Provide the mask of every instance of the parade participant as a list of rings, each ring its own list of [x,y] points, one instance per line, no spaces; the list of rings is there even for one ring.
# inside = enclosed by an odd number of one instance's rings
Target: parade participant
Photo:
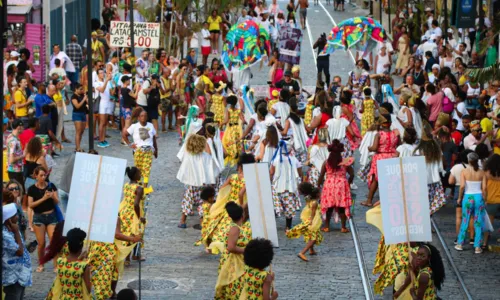
[[[416,136],[419,141],[422,137],[423,125],[423,118],[421,113],[417,106],[418,102],[423,108],[422,100],[417,96],[412,96],[408,101],[408,105],[411,116],[413,128],[416,132]]]
[[[314,136],[312,142],[313,144],[317,143],[318,137],[317,133],[319,129],[327,127],[326,122],[332,118],[332,103],[327,100],[327,96],[325,91],[321,91],[316,94],[315,101],[315,107],[312,113],[312,120],[310,124],[306,127],[307,131],[311,133],[315,130]]]
[[[306,141],[308,137],[303,119],[298,116],[297,98],[293,97],[290,100],[290,113],[284,124],[283,130],[281,132],[282,136],[290,135],[293,140],[293,144],[294,156],[302,163],[306,161],[307,157],[307,150]]]
[[[368,182],[369,192],[366,201],[359,204],[370,207],[373,206],[373,197],[378,187],[377,161],[379,160],[396,157],[396,149],[400,142],[400,134],[397,129],[391,130],[391,118],[388,114],[379,116],[378,124],[379,130],[375,137],[372,145],[367,149],[371,152],[376,152],[373,156],[368,177]]]
[[[474,232],[474,242],[475,254],[481,254],[483,251],[483,234],[485,207],[485,197],[487,194],[487,178],[483,170],[480,169],[478,164],[479,156],[474,152],[467,155],[469,166],[462,171],[461,176],[458,204],[462,206],[462,222],[455,247],[455,250],[462,251],[471,218],[473,216]]]
[[[37,181],[28,190],[28,207],[34,210],[33,223],[38,244],[38,255],[39,259],[43,256],[43,252],[45,248],[45,235],[46,233],[51,240],[55,226],[58,222],[55,207],[59,201],[57,190],[54,184],[46,181],[47,175],[47,171],[43,166],[39,166],[34,169],[33,174]],[[44,269],[44,265],[39,265],[35,272],[41,273]]]
[[[279,138],[277,129],[273,126],[269,126],[266,131],[264,140],[260,141],[259,153],[255,157],[256,161],[263,162],[271,163],[272,158],[278,147],[279,142]]]
[[[298,238],[303,235],[306,245],[298,255],[299,258],[307,262],[308,260],[305,255],[308,250],[310,255],[316,255],[317,253],[314,249],[314,245],[320,245],[323,240],[323,237],[320,230],[321,224],[321,210],[318,201],[321,192],[311,184],[307,182],[304,182],[299,185],[298,189],[300,194],[305,197],[306,205],[301,214],[301,223],[293,227],[287,234],[287,238]]]
[[[216,82],[214,85],[215,92],[216,93],[211,96],[210,101],[211,102],[210,111],[214,113],[214,121],[221,125],[225,122],[224,121],[226,102],[225,98],[222,94],[222,93],[227,86],[224,82]]]
[[[143,110],[139,113],[138,122],[133,124],[122,132],[122,139],[134,150],[134,165],[141,170],[141,175],[143,176],[143,180],[147,183],[150,173],[153,156],[156,158],[158,157],[158,149],[155,135],[157,135],[152,123],[147,122],[148,116],[147,112]],[[129,135],[133,137],[133,143],[130,143],[128,137]]]
[[[328,157],[328,128],[322,128],[318,130],[318,143],[312,145],[309,151],[308,155],[308,159],[305,164],[310,166],[308,173],[308,182],[312,184],[315,188],[319,188],[318,182],[321,170],[324,163]]]
[[[321,230],[325,232],[330,232],[330,220],[333,214],[334,210],[341,216],[341,232],[345,233],[349,232],[346,226],[346,220],[351,217],[350,208],[352,203],[350,186],[354,179],[354,172],[351,166],[355,159],[351,158],[342,159],[341,153],[344,151],[344,145],[338,140],[334,140],[328,147],[329,154],[328,158],[324,163],[322,167],[318,182],[319,186],[323,185],[321,200],[321,211],[322,215],[326,215],[325,220],[325,225]],[[349,179],[347,179],[346,174],[349,174]]]
[[[404,130],[404,132],[403,143],[396,148],[396,150],[398,157],[406,157],[413,156],[413,154],[417,146],[416,144],[417,138],[417,134],[414,128],[409,127]]]
[[[270,164],[270,174],[272,186],[272,195],[274,204],[275,212],[278,217],[284,214],[286,221],[286,232],[292,228],[292,220],[298,207],[300,207],[300,200],[298,196],[298,192],[297,183],[302,173],[301,166],[297,159],[290,153],[291,143],[290,141],[281,140],[277,149],[274,154]]]
[[[243,138],[247,138],[250,134],[252,135],[256,133],[261,127],[261,126],[260,122],[264,120],[265,120],[268,115],[268,113],[267,108],[266,108],[265,113],[263,109],[262,111],[263,115],[259,113],[259,107],[262,103],[263,108],[267,107],[266,100],[261,98],[262,99],[257,100],[254,105],[254,110],[255,112],[251,117],[248,123],[243,132],[242,136]]]
[[[201,236],[205,235],[208,226],[209,220],[209,215],[211,206],[213,205],[215,201],[216,191],[213,186],[204,186],[200,193],[200,198],[202,202],[202,206],[201,204],[202,210],[202,215],[200,219],[200,224],[194,225],[193,228],[197,229],[201,229]]]
[[[274,256],[273,245],[269,240],[258,238],[250,241],[245,248],[244,253],[244,258],[245,268],[244,273],[235,284],[233,284],[231,291],[231,295],[235,295],[233,299],[250,299],[253,297],[264,300],[274,300],[278,298],[278,291],[272,291],[274,277],[274,273],[269,271],[264,271],[270,265]],[[263,295],[261,297],[256,295]]]
[[[349,90],[345,90],[341,92],[340,100],[341,104],[341,118],[345,119],[349,122],[352,132],[347,134],[347,138],[349,142],[352,151],[356,150],[359,146],[361,139],[359,128],[355,119],[355,105],[351,104],[352,94]]]
[[[378,104],[372,97],[372,92],[370,87],[363,88],[364,99],[361,104],[360,114],[362,114],[361,123],[361,136],[364,136],[364,134],[375,122],[375,112],[378,108]]]
[[[437,299],[437,290],[441,289],[445,276],[445,270],[439,250],[432,245],[427,243],[420,246],[413,261],[413,270],[416,274],[415,286],[410,288],[409,288],[412,281],[410,273],[406,277],[406,278],[402,284],[396,279],[394,299]]]
[[[244,273],[245,268],[243,258],[244,249],[252,237],[250,222],[248,221],[243,208],[234,202],[228,202],[225,207],[228,214],[232,221],[224,242],[225,243],[220,243],[221,253],[219,264],[219,274],[215,289],[215,299],[231,299],[231,294],[232,284],[240,278]]]
[[[427,179],[429,198],[430,215],[431,215],[438,211],[446,202],[444,191],[441,180],[440,174],[444,173],[442,155],[441,149],[438,143],[431,137],[429,126],[425,126],[423,131],[421,140],[414,152],[414,156],[422,155],[425,157],[427,174]]]
[[[271,98],[268,102],[268,103],[267,107],[268,111],[272,111],[271,110],[274,105],[275,104],[279,102],[280,96],[280,92],[276,89],[271,91]]]
[[[353,71],[349,72],[348,76],[349,76],[347,85],[351,87],[352,93],[352,99],[354,100],[355,108],[355,112],[358,119],[362,118],[359,112],[361,106],[361,102],[364,100],[363,93],[363,89],[365,86],[370,87],[371,83],[368,71],[365,70],[365,65],[366,61],[362,59],[356,61],[356,67]]]
[[[242,124],[246,123],[241,109],[236,109],[237,102],[237,98],[234,94],[227,97],[226,102],[229,106],[226,110],[224,122],[223,124],[227,126],[222,140],[224,147],[226,155],[225,164],[231,166],[235,164],[238,159],[238,156],[241,151],[240,148],[241,148],[238,142],[242,136]]]
[[[412,127],[413,125],[412,115],[411,112],[408,107],[408,101],[412,95],[410,94],[402,94],[399,99],[400,109],[397,115],[398,115],[398,119],[401,124],[404,128]]]
[[[187,228],[186,221],[187,215],[194,215],[193,208],[194,206],[198,206],[198,211],[200,216],[202,215],[199,195],[202,188],[205,184],[215,184],[215,177],[213,168],[211,162],[212,158],[205,150],[207,142],[205,137],[195,134],[190,134],[185,143],[185,151],[181,159],[182,163],[177,174],[177,179],[186,186],[182,203],[182,213],[180,222],[178,227],[183,229]]]
[[[220,136],[220,132],[218,128],[217,129],[217,124],[207,118],[204,122],[204,127],[205,131],[204,134],[206,138],[206,143],[205,152],[211,155],[212,161],[213,175],[215,179],[215,185],[217,190],[223,180],[222,176],[222,172],[225,168],[224,161],[224,155],[222,142]],[[209,124],[207,120],[211,122]]]
[[[53,284],[46,298],[47,300],[68,298],[69,299],[80,299],[87,300],[91,299],[91,290],[92,286],[91,281],[91,268],[88,264],[88,262],[82,259],[84,241],[87,235],[84,231],[78,228],[73,228],[67,232],[67,238],[68,256],[57,258],[57,274]],[[71,274],[71,276],[66,276],[67,274]]]
[[[225,208],[226,203],[231,202],[239,202],[240,205],[245,204],[240,202],[239,197],[240,192],[245,186],[245,180],[243,174],[243,165],[246,164],[255,163],[255,159],[252,154],[242,153],[239,157],[237,168],[237,173],[230,176],[221,187],[217,196],[217,199],[215,203],[211,208],[207,228],[205,235],[202,235],[201,239],[194,244],[197,246],[204,244],[207,248],[212,242],[223,241],[231,222]]]
[[[123,190],[124,197],[120,204],[118,216],[120,220],[121,232],[126,235],[140,235],[140,223],[144,224],[146,223],[144,207],[144,190],[139,182],[141,178],[141,171],[135,167],[127,167],[125,171],[130,180],[130,183],[125,183]],[[133,255],[132,260],[139,260],[140,258]],[[128,246],[128,243],[122,242],[123,246]],[[129,258],[128,256],[126,264],[130,264]]]

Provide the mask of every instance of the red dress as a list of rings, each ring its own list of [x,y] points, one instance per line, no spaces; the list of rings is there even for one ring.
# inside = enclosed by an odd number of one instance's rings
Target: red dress
[[[360,131],[356,122],[354,119],[351,122],[349,119],[347,115],[343,114],[340,117],[350,121],[350,124],[352,130],[354,134],[354,136],[348,132],[346,132],[346,135],[351,147],[352,151],[357,150],[355,149],[359,148],[361,142],[361,138]],[[346,108],[350,113],[350,114],[354,116],[354,105],[352,104],[341,104],[341,107]]]
[[[319,126],[316,129],[315,134],[313,140],[313,144],[317,144],[318,142],[318,133],[319,129],[327,127],[326,124],[326,122],[332,117],[326,113],[322,113],[321,117],[321,121]]]
[[[370,171],[368,175],[368,185],[370,186],[373,179],[373,174],[378,182],[377,167],[377,161],[384,159],[393,158],[397,156],[396,149],[398,145],[399,139],[399,134],[397,134],[393,131],[388,132],[384,131],[379,131],[379,143],[377,153],[373,157],[371,164]]]
[[[350,217],[350,208],[352,204],[351,191],[346,175],[347,167],[353,163],[354,159],[352,158],[346,158],[340,163],[338,168],[334,169],[329,166],[328,162],[325,162],[326,166],[326,179],[323,185],[321,196],[321,213],[325,214],[329,208],[345,208],[345,213],[347,217]]]

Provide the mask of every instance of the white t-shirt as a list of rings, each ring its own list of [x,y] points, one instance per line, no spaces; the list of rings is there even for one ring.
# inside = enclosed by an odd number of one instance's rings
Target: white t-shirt
[[[463,131],[466,129],[463,127],[462,118],[458,116],[457,112],[454,110],[452,115],[453,119],[457,120],[457,130],[462,131]],[[457,104],[457,109],[455,109],[463,115],[461,116],[468,115],[468,110],[467,112],[466,106],[464,102],[461,102]]]
[[[148,122],[145,126],[141,126],[140,122],[139,122],[132,124],[127,130],[127,132],[131,135],[132,135],[134,143],[138,148],[142,147],[146,147],[148,146],[153,148],[153,138],[156,134],[153,124]]]
[[[210,41],[209,39],[205,39],[209,37],[210,37],[210,33],[208,29],[202,29],[201,33],[202,35],[202,39],[201,46],[204,47],[209,47],[211,46]]]
[[[464,168],[464,164],[460,163],[456,163],[451,169],[450,172],[450,176],[452,176],[454,177],[456,182],[455,185],[456,186],[460,186],[461,176],[462,171],[468,166],[466,163]]]
[[[143,106],[147,106],[147,95],[142,91],[150,87],[150,83],[149,80],[145,80],[137,96],[137,104]]]
[[[477,144],[479,144],[477,139],[471,133],[465,137],[463,143],[464,143],[464,147],[465,149],[469,149],[475,151]],[[491,144],[489,138],[486,138],[484,142],[487,146],[489,151],[492,151]]]
[[[386,42],[378,42],[377,49],[377,53],[380,53],[382,46],[386,46],[386,52],[389,53],[394,52],[394,50],[392,46],[392,43],[388,41],[384,41]]]
[[[61,78],[65,77],[66,76],[66,72],[65,71],[63,68],[56,68],[58,67],[54,68],[49,71],[49,75],[51,76],[52,74],[56,74]]]
[[[190,47],[196,49],[199,47],[199,38],[197,34],[198,33],[193,33],[193,34],[190,41]]]
[[[414,151],[416,147],[416,145],[408,144],[405,143],[397,147],[396,150],[399,154],[399,157],[408,157],[413,156]]]
[[[49,67],[51,69],[55,68],[55,59],[59,59],[61,62],[61,66],[65,65],[65,70],[68,72],[75,72],[76,70],[74,65],[69,57],[62,51],[60,51],[56,56],[52,55],[51,58]]]
[[[384,56],[383,57],[380,53],[378,56],[377,64],[376,69],[376,74],[382,74],[390,69],[384,65],[389,64],[389,55],[386,51],[386,55]]]
[[[110,91],[112,87],[112,83],[110,82],[108,82],[104,91],[105,92],[99,92],[101,96],[101,102],[105,102],[108,103],[112,100],[110,100],[111,94],[110,96]],[[105,82],[106,81],[102,82],[98,80],[94,83],[94,87],[97,88],[99,88],[103,86]]]
[[[432,30],[433,34],[435,34],[437,36],[442,36],[442,29],[439,27],[434,28]]]

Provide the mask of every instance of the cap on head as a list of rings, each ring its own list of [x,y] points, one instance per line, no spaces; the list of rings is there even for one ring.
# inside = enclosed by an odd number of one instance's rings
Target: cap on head
[[[22,120],[19,119],[15,119],[12,124],[12,128],[15,129],[16,129],[20,126],[23,126],[24,125]]]
[[[286,70],[288,71],[285,71],[284,76],[288,76],[291,77],[292,75],[291,71],[290,70]]]

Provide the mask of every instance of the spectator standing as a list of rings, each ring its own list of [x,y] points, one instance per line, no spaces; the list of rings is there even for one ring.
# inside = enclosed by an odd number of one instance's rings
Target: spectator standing
[[[16,118],[21,119],[26,126],[27,126],[29,108],[34,101],[32,99],[28,99],[26,92],[26,88],[28,84],[26,78],[19,78],[18,81],[19,88],[16,91],[14,95],[15,105],[15,112]]]
[[[75,66],[71,60],[66,53],[60,50],[60,46],[56,43],[53,47],[53,53],[50,58],[49,70],[55,68],[55,59],[59,59],[61,62],[61,67],[65,69],[67,73],[68,72],[76,72]]]
[[[202,38],[201,45],[202,61],[202,65],[207,65],[208,56],[209,56],[211,48],[211,34],[210,34],[208,22],[204,22],[203,24],[203,28],[201,31]]]
[[[76,34],[71,36],[71,41],[66,47],[66,52],[70,60],[73,62],[75,70],[74,72],[67,72],[68,78],[71,82],[71,88],[73,91],[78,81],[79,83],[79,74],[83,61],[83,52],[81,46],[77,42],[77,38]]]
[[[222,19],[218,14],[216,9],[214,9],[211,14],[208,18],[207,21],[209,25],[209,30],[211,34],[212,55],[213,54],[218,54],[218,41],[220,33],[220,24],[222,23]]]
[[[430,117],[428,119],[431,124],[433,128],[435,123],[439,115],[439,114],[442,110],[443,101],[444,93],[440,91],[438,92],[436,91],[436,87],[432,84],[428,83],[426,87],[426,91],[432,95],[427,99],[428,116]]]
[[[15,119],[12,123],[12,133],[8,136],[6,141],[7,149],[7,168],[9,179],[13,179],[18,181],[24,187],[23,163],[24,155],[21,144],[19,139],[19,135],[23,132],[24,128],[23,121],[19,119]]]
[[[2,207],[3,212],[2,245],[2,285],[6,300],[22,300],[24,297],[25,288],[32,285],[32,278],[31,259],[29,253],[25,247],[18,225],[18,218],[16,206],[13,202]]]

